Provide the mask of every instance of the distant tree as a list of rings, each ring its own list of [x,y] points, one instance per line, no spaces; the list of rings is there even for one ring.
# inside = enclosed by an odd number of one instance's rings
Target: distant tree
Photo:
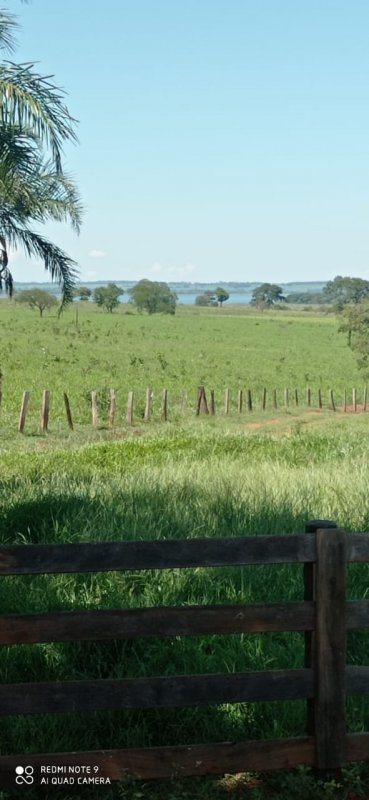
[[[324,292],[293,292],[287,295],[285,298],[286,303],[293,304],[317,304],[321,305],[329,302],[323,293]]]
[[[263,284],[255,288],[252,294],[251,304],[261,307],[269,307],[285,300],[281,287],[275,284],[263,283]]]
[[[37,308],[41,318],[44,311],[58,305],[58,301],[55,296],[43,290],[35,288],[35,289],[24,290],[15,295],[15,302],[27,305],[33,309]]]
[[[94,290],[93,295],[93,300],[97,305],[106,309],[110,314],[119,304],[119,296],[123,294],[124,290],[113,283],[111,283],[104,287],[99,287]]]
[[[369,302],[361,304],[346,305],[341,314],[340,319],[339,332],[347,333],[348,337],[348,344],[351,348],[358,356],[358,366],[368,371],[369,363]]]
[[[202,307],[217,306],[218,304],[217,299],[214,293],[208,290],[203,293],[204,294],[198,295],[195,299],[195,304]]]
[[[224,288],[220,287],[217,287],[215,291],[215,295],[217,300],[221,307],[222,307],[223,302],[227,301],[229,298],[229,294]]]
[[[360,278],[336,276],[333,281],[329,281],[323,289],[323,292],[326,302],[334,303],[339,313],[348,304],[355,304],[362,303],[369,295],[369,281]]]
[[[83,286],[78,286],[80,287],[76,287],[73,291],[73,296],[81,301],[88,301],[92,295],[92,290],[87,287]]]
[[[175,314],[177,296],[165,282],[155,282],[147,279],[143,279],[128,291],[132,301],[140,312],[146,311],[150,314],[159,313],[164,313]]]

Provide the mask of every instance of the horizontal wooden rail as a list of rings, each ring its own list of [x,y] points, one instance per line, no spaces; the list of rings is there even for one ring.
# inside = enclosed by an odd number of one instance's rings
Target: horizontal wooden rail
[[[135,570],[202,567],[219,567],[252,564],[313,562],[315,558],[315,542],[313,536],[303,534],[286,536],[254,536],[221,538],[173,539],[150,541],[123,541],[99,543],[9,545],[0,547],[0,575],[99,572],[126,570]]]
[[[290,769],[302,764],[314,766],[314,739],[310,737],[281,740],[234,742],[223,742],[211,744],[202,744],[81,752],[73,752],[29,755],[29,760],[36,770],[42,766],[94,765],[99,768],[98,775],[117,781],[128,775],[136,778],[149,779],[158,779],[172,777],[244,772],[264,770],[267,763],[269,769]],[[0,774],[4,777],[8,776],[14,787],[14,771],[17,765],[24,762],[24,755],[0,756]]]
[[[160,607],[137,609],[59,612],[35,614],[9,614],[0,616],[0,645],[121,639],[131,638],[199,635],[217,635],[260,632],[307,631],[315,629],[315,603],[299,602],[263,604],[243,604],[177,607]],[[347,629],[369,629],[369,600],[349,602],[347,606]]]
[[[228,674],[207,674],[203,675],[112,680],[93,680],[7,684],[0,685],[0,715],[54,713],[131,709],[209,705],[277,700],[305,699],[313,696],[313,671],[309,669],[302,669]]]
[[[313,602],[290,603],[234,605],[164,607],[121,610],[46,613],[42,614],[14,614],[0,616],[0,644],[5,645],[88,640],[104,640],[128,638],[222,634],[270,631],[298,631],[313,630],[315,608]],[[364,610],[360,614],[365,619]]]

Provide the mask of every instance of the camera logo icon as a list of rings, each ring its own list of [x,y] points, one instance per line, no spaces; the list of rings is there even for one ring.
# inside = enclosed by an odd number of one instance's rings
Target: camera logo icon
[[[34,768],[30,765],[25,767],[21,766],[16,766],[15,771],[16,775],[15,782],[19,785],[23,784],[32,785],[34,781],[33,772],[34,774]]]

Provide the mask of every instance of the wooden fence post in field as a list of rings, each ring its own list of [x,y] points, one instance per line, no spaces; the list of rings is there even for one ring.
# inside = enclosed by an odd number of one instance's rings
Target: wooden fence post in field
[[[365,386],[364,390],[363,407],[363,411],[366,411],[367,409],[367,386]]]
[[[357,389],[353,388],[352,393],[352,400],[353,410],[356,414],[357,408],[357,399],[356,390]]]
[[[295,405],[297,406],[299,405],[298,396],[298,391],[296,388],[294,393],[295,399]]]
[[[310,407],[311,407],[311,389],[309,386],[306,391],[306,398],[307,406]]]
[[[202,413],[209,414],[209,411],[206,396],[205,389],[206,388],[202,385],[198,387],[197,407],[196,410],[196,415],[198,416]]]
[[[266,388],[263,388],[262,399],[262,410],[265,410],[266,408]]]
[[[225,391],[225,413],[227,414],[229,413],[230,403],[230,391],[228,387]]]
[[[277,392],[275,388],[273,391],[273,408],[276,409],[277,409]]]
[[[67,394],[65,392],[63,395],[65,408],[66,410],[67,420],[69,429],[72,430],[74,429],[69,399]]]
[[[252,396],[251,389],[248,389],[247,395],[248,397],[248,410],[251,412],[253,408],[252,403]]]
[[[187,393],[186,391],[182,391],[181,400],[181,413],[184,414],[186,413],[187,407],[187,402],[188,398]]]
[[[305,563],[303,568],[304,588],[304,601],[315,601],[316,593],[316,569],[314,563]],[[305,652],[304,657],[304,664],[305,668],[314,668],[316,661],[316,640],[315,633],[307,630],[304,635]],[[337,525],[334,521],[324,520],[313,520],[305,525],[305,533],[316,535],[317,530],[325,530],[336,529]],[[315,699],[307,699],[307,733],[311,736],[315,735],[316,726]]]
[[[151,387],[147,387],[146,392],[145,404],[144,417],[144,421],[149,421],[151,416],[152,410],[152,398],[153,396]]]
[[[24,391],[22,399],[20,414],[18,426],[18,432],[23,433],[25,425],[26,417],[28,409],[30,393],[29,391]]]
[[[243,401],[243,391],[241,388],[238,392],[238,412],[241,413],[242,413]]]
[[[318,392],[318,403],[319,409],[322,409],[322,397],[321,390],[319,387]]]
[[[210,394],[210,411],[211,415],[215,415],[215,393],[214,389],[211,389]]]
[[[345,413],[347,410],[347,393],[345,388],[344,393],[344,407],[343,409]]]
[[[94,428],[97,428],[99,423],[98,416],[97,399],[97,395],[96,391],[92,391],[91,394],[91,401],[92,419],[92,423]]]
[[[315,599],[316,605],[315,661],[316,679],[315,710],[315,731],[317,762],[318,769],[327,770],[339,770],[345,759],[345,741],[346,735],[345,722],[346,638],[346,533],[337,529],[329,532],[318,528],[316,535]]]
[[[132,390],[128,393],[127,414],[127,422],[129,425],[133,425],[133,408],[134,394]]]
[[[284,393],[284,402],[285,408],[288,408],[289,404],[289,393],[288,388],[285,388]]]
[[[49,412],[50,404],[50,390],[44,390],[43,395],[41,411],[41,421],[40,419],[41,431],[44,433],[48,431]]]
[[[333,411],[336,411],[336,408],[334,400],[333,390],[331,388],[330,391],[330,395],[331,403]]]
[[[116,393],[114,389],[110,389],[110,400],[109,419],[108,423],[110,428],[114,428],[116,409]]]
[[[168,390],[164,388],[162,398],[162,403],[161,418],[163,421],[167,421],[168,417]]]

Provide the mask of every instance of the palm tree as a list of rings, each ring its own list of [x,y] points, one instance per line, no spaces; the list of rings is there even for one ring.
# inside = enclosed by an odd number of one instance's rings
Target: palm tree
[[[56,279],[62,287],[62,305],[71,299],[76,277],[76,264],[66,253],[39,233],[33,226],[50,220],[70,221],[75,231],[79,231],[82,211],[78,192],[71,178],[63,172],[61,159],[63,143],[67,140],[76,141],[75,123],[63,101],[62,93],[45,77],[38,75],[34,70],[33,64],[16,64],[4,61],[0,66],[0,292],[3,288],[11,296],[14,282],[9,267],[9,247],[22,247],[27,255],[41,258],[52,279]],[[14,46],[13,34],[16,24],[14,17],[4,10],[0,10],[0,49],[12,50]]]

